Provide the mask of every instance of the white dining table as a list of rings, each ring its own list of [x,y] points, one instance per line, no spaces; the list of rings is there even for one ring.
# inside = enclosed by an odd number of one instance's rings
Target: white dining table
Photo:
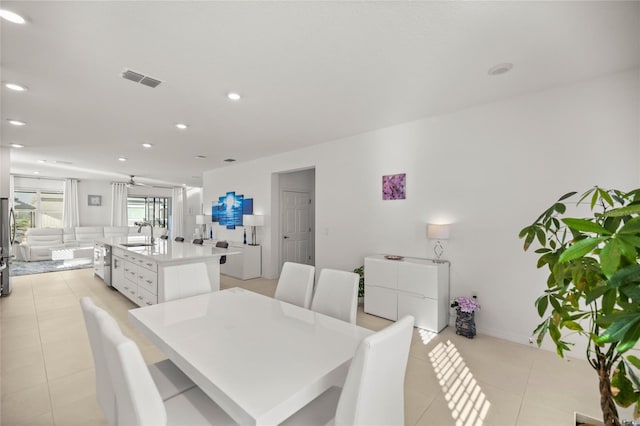
[[[135,326],[156,345],[215,402],[240,424],[259,425],[275,425],[283,421],[330,387],[343,384],[351,360],[360,341],[373,331],[328,316],[240,288],[232,288],[225,290],[130,310],[129,316]]]

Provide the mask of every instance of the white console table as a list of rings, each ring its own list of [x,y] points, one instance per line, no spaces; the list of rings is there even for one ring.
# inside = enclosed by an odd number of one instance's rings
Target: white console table
[[[408,314],[415,316],[415,326],[436,332],[440,331],[448,325],[449,307],[449,263],[437,263],[430,259],[412,258],[405,258],[401,260],[388,260],[382,255],[365,256],[365,291],[364,312],[389,319],[396,320]]]
[[[237,242],[229,241],[229,248],[236,252],[240,251],[240,254],[227,257],[226,262],[220,266],[220,273],[226,275],[239,279],[244,280],[261,277],[261,246],[245,244],[241,242]],[[216,240],[205,240],[205,244],[215,245]]]

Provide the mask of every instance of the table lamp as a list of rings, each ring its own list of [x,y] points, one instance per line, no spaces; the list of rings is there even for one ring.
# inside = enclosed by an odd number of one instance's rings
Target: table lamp
[[[206,215],[202,214],[204,215],[196,215],[196,224],[198,225],[202,225],[202,239],[207,239],[206,228],[208,223],[210,223],[212,218],[210,215]]]
[[[444,252],[444,249],[442,244],[442,240],[448,240],[450,233],[450,224],[427,224],[427,239],[437,240],[434,246],[434,252],[436,256],[435,262],[440,263],[445,261],[439,260]]]
[[[264,215],[243,215],[243,226],[251,226],[251,243],[250,245],[254,246],[258,245],[256,242],[256,226],[264,226]]]

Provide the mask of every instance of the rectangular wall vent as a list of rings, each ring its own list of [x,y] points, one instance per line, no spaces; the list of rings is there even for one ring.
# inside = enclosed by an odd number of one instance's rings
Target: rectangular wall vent
[[[138,83],[142,84],[146,86],[154,88],[163,82],[162,81],[152,77],[133,71],[129,69],[122,70],[121,76],[125,79]]]

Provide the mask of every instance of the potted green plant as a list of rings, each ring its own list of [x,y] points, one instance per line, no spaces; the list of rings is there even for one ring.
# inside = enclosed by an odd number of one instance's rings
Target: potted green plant
[[[566,194],[544,212],[530,225],[521,230],[519,237],[524,240],[524,250],[528,250],[536,242],[540,246],[535,252],[539,255],[537,268],[547,267],[549,272],[546,290],[534,303],[543,320],[534,331],[539,346],[547,335],[552,338],[559,356],[571,349],[572,344],[563,339],[563,333],[575,333],[587,339],[586,358],[598,376],[604,425],[620,425],[617,406],[627,407],[635,404],[635,417],[639,414],[640,382],[634,370],[640,367],[640,359],[626,352],[637,344],[640,333],[640,208],[640,188],[627,192],[594,187],[583,194],[573,206],[588,204],[590,217],[567,217],[567,203],[578,193],[574,192]]]
[[[361,266],[353,270],[353,272],[359,274],[360,277],[359,282],[359,286],[358,295],[359,303],[363,303],[364,301],[364,265]]]

